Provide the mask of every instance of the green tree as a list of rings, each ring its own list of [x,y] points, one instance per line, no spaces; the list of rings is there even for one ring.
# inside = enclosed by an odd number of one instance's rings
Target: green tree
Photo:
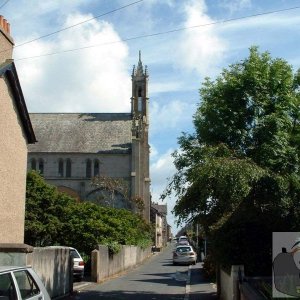
[[[102,176],[99,175],[92,178],[92,180],[91,185],[100,189],[107,192],[108,194],[107,196],[103,195],[104,199],[99,199],[100,203],[105,203],[107,202],[111,207],[115,207],[115,206],[117,199],[116,197],[118,193],[119,194],[125,199],[123,200],[128,200],[128,182],[121,178],[115,178],[102,175]]]
[[[54,186],[46,184],[41,176],[36,171],[32,171],[27,174],[25,220],[25,242],[34,246],[45,246],[55,244],[60,235],[64,225],[61,218],[65,213],[67,207],[73,204],[75,200],[65,194],[58,192]]]
[[[110,246],[115,246],[116,244],[146,246],[150,245],[151,241],[151,226],[145,222],[142,217],[127,210],[101,206],[90,202],[79,202],[67,195],[58,191],[55,187],[45,183],[44,179],[35,171],[30,171],[27,176],[26,208],[25,219],[25,243],[35,246],[41,246],[58,245],[71,246],[88,255],[94,248],[98,244],[106,244]]]
[[[194,116],[195,134],[183,134],[179,139],[180,150],[173,154],[177,172],[171,179],[162,197],[163,199],[174,191],[178,198],[174,211],[180,222],[192,219],[199,221],[215,243],[215,254],[220,261],[227,264],[234,263],[247,263],[244,253],[249,254],[249,249],[254,249],[253,242],[257,242],[259,237],[269,237],[264,246],[260,245],[262,254],[271,253],[271,231],[277,231],[299,229],[299,145],[299,78],[299,70],[294,76],[292,68],[285,60],[277,58],[273,59],[268,52],[260,53],[257,47],[252,47],[248,58],[225,69],[214,81],[207,77],[200,90],[201,101]],[[260,228],[255,238],[250,234],[251,228]],[[241,243],[247,236],[251,236],[251,240]],[[231,232],[230,239],[226,233]],[[253,267],[255,259],[251,260]]]

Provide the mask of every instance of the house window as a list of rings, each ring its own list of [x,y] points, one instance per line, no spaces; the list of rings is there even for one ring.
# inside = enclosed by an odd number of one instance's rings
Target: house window
[[[99,161],[98,160],[94,160],[94,176],[98,176],[99,174],[99,170],[100,172],[99,168],[100,170],[99,165]]]
[[[60,177],[63,177],[64,175],[64,163],[62,159],[60,159],[58,165],[58,173]]]
[[[92,163],[90,159],[89,158],[86,162],[86,176],[87,178],[91,178],[92,174],[91,175],[92,169]]]
[[[43,159],[39,159],[38,168],[40,173],[43,174],[44,174],[44,163]]]
[[[36,159],[32,158],[34,159],[31,159],[31,170],[36,170]]]
[[[71,170],[72,172],[71,167],[71,159],[67,159],[66,162],[66,177],[69,178],[71,177]]]

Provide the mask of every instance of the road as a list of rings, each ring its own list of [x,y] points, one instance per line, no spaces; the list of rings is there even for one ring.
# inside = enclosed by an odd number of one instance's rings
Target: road
[[[175,245],[170,245],[160,253],[154,255],[143,264],[121,276],[109,280],[100,284],[87,284],[81,283],[82,289],[79,284],[74,286],[75,291],[77,288],[77,293],[74,294],[73,299],[78,300],[101,299],[120,299],[125,300],[129,299],[140,300],[169,300],[176,299],[193,300],[197,295],[197,299],[210,300],[216,299],[215,294],[215,290],[211,284],[202,282],[203,278],[199,274],[200,263],[194,266],[189,270],[189,266],[173,266],[172,261],[172,251]]]

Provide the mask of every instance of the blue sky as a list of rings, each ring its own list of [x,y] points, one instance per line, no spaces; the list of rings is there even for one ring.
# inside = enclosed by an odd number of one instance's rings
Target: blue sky
[[[208,76],[213,78],[219,74],[223,68],[246,57],[250,46],[255,45],[259,46],[261,51],[268,50],[272,56],[285,58],[296,69],[300,67],[299,45],[300,41],[300,8],[291,10],[207,26],[198,26],[206,24],[300,6],[300,0],[145,0],[136,4],[31,43],[15,48],[14,57],[29,112],[130,112],[131,80],[132,66],[138,62],[138,50],[142,51],[142,61],[149,69],[151,169],[152,189],[153,201],[159,201],[159,196],[167,183],[166,179],[174,173],[171,154],[177,147],[177,139],[183,131],[193,132],[192,117],[200,101],[198,91],[204,78]],[[11,33],[17,45],[135,2],[134,0],[42,0],[10,0],[0,10],[11,25]],[[199,27],[155,36],[125,41],[134,37],[169,31],[192,26]],[[46,56],[41,55],[71,50],[87,46],[87,49]],[[167,203],[169,212],[172,210],[176,199],[171,196]],[[169,213],[168,219],[173,228],[173,232],[177,232],[173,216]],[[6,2],[1,0],[0,6]]]

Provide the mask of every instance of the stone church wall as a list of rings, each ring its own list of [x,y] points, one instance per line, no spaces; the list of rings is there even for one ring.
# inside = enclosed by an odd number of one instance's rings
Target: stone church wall
[[[99,172],[100,176],[104,176],[122,178],[129,181],[131,172],[130,167],[131,159],[129,154],[104,154],[100,155],[92,154],[76,154],[72,153],[68,154],[66,153],[62,154],[44,153],[29,153],[27,167],[29,171],[31,168],[31,161],[34,157],[37,163],[37,171],[38,169],[38,162],[42,159],[44,164],[43,175],[46,181],[50,184],[60,187],[68,187],[77,193],[80,198],[85,198],[86,195],[95,189],[95,187],[91,186],[91,178],[86,178],[86,161],[89,159],[93,161],[98,158],[99,164]],[[58,171],[59,159],[71,159],[72,167],[71,177],[69,178],[59,176]]]

